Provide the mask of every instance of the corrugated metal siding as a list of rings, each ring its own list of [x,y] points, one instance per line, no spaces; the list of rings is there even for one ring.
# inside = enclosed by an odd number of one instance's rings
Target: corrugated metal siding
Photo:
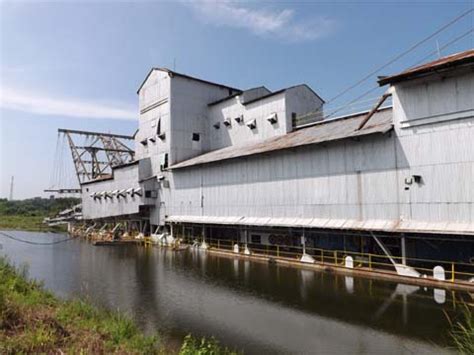
[[[174,165],[170,169],[177,169],[191,166],[229,159],[259,154],[306,145],[321,143],[342,139],[367,135],[377,133],[385,133],[392,128],[392,115],[391,108],[377,111],[363,129],[359,130],[358,128],[366,114],[359,115],[342,119],[318,123],[313,126],[292,132],[282,136],[268,139],[262,142],[240,146],[233,146],[213,151]]]

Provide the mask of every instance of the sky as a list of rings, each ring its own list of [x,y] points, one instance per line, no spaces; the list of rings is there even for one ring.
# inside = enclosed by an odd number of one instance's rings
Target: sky
[[[10,179],[14,176],[14,199],[22,199],[37,196],[48,196],[42,191],[50,187],[52,174],[56,171],[57,128],[66,128],[127,134],[133,134],[137,128],[138,102],[136,91],[151,67],[168,67],[182,73],[244,89],[262,85],[274,90],[305,82],[327,101],[336,96],[474,6],[474,1],[315,1],[308,0],[283,1],[176,1],[66,1],[44,2],[0,1],[0,198],[9,197]],[[332,101],[333,107],[341,107],[376,85],[376,77],[398,72],[417,63],[474,47],[474,13],[472,12],[402,57]]]

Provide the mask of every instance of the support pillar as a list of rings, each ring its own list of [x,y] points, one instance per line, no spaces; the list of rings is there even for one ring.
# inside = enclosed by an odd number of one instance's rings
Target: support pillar
[[[402,265],[406,265],[406,244],[405,235],[403,234],[401,234],[401,249]]]
[[[310,255],[306,254],[306,239],[304,229],[301,238],[301,242],[303,249],[303,254],[300,260],[301,262],[308,263],[313,263],[315,262],[314,258]]]
[[[205,250],[209,248],[208,244],[206,242],[206,229],[205,225],[203,225],[202,230],[202,236],[203,240],[201,244],[200,248]]]
[[[249,249],[248,248],[248,230],[246,227],[245,232],[245,245],[244,254],[246,255],[250,255],[251,253]]]

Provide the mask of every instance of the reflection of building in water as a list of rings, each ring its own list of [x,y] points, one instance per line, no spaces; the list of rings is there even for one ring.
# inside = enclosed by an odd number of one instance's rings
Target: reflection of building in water
[[[301,245],[300,237],[304,234],[309,254],[313,248],[371,253],[382,253],[371,235],[377,235],[401,265],[410,257],[470,262],[474,254],[474,184],[471,176],[474,166],[474,50],[468,50],[379,80],[380,86],[389,85],[382,99],[392,101],[386,107],[382,101],[367,111],[334,118],[323,114],[324,101],[305,84],[273,92],[264,87],[242,90],[158,68],[150,71],[138,91],[140,113],[135,141],[135,161],[113,169],[113,176],[87,182],[81,185],[84,219],[105,221],[141,220],[141,230],[147,233],[174,228],[172,234],[233,240],[250,245],[250,250],[263,246],[281,246],[283,252],[290,252]],[[416,262],[413,266],[427,266]]]

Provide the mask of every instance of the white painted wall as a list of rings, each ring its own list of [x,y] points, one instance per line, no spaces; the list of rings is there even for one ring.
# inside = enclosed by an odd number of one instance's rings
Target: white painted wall
[[[208,133],[209,119],[208,103],[215,101],[230,95],[234,92],[225,87],[209,84],[186,78],[176,76],[172,78],[171,91],[172,101],[171,108],[171,132],[170,139],[171,145],[170,164],[185,160],[203,153],[210,149]],[[200,142],[192,142],[192,133],[200,133]]]
[[[409,178],[413,175],[420,175],[423,183],[410,185],[403,195],[403,203],[412,207],[407,209],[404,216],[408,219],[428,221],[474,221],[474,72],[455,71],[441,77],[437,73],[428,78],[419,79],[394,85],[393,90],[394,120],[397,137],[397,146],[401,176]]]
[[[290,128],[286,126],[287,121],[286,118],[285,93],[283,92],[244,106],[237,97],[233,99],[211,106],[209,112],[209,122],[207,126],[210,140],[210,150],[214,150],[233,145],[243,145],[279,135],[287,134]],[[277,113],[279,121],[273,125],[269,123],[266,119],[271,113]],[[251,129],[245,124],[255,118],[257,127],[255,129]],[[243,115],[245,121],[238,123],[234,118]],[[222,123],[228,117],[231,121],[231,126],[226,126]],[[220,128],[217,130],[213,125],[220,122]]]
[[[85,219],[93,219],[139,213],[139,205],[143,203],[143,197],[137,196],[132,197],[128,195],[124,198],[118,198],[116,197],[104,199],[104,198],[94,200],[89,194],[105,191],[111,191],[139,187],[138,178],[138,166],[136,164],[113,170],[114,178],[112,179],[86,184],[82,186],[82,197],[83,215]]]

